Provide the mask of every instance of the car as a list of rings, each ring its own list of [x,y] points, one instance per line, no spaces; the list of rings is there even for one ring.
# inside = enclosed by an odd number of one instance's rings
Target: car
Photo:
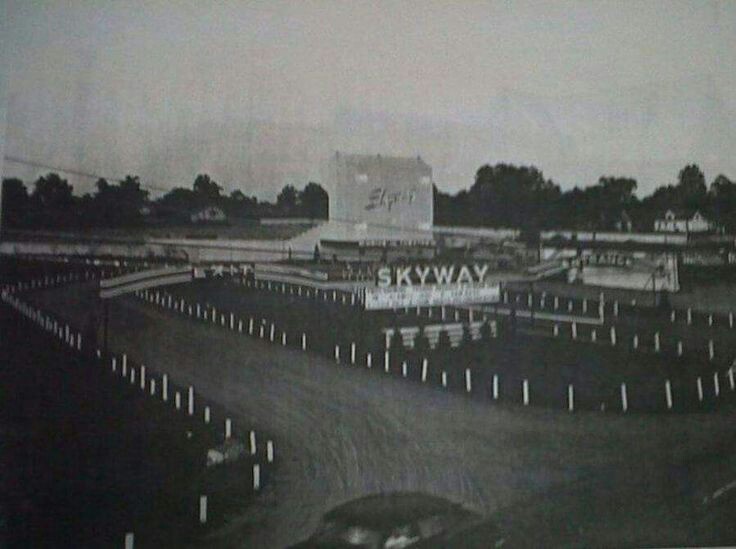
[[[465,532],[483,531],[483,544],[477,547],[498,547],[503,540],[496,526],[482,516],[446,499],[417,492],[395,492],[370,495],[341,505],[326,513],[317,531],[308,539],[294,546],[293,549],[313,548],[326,549],[360,548],[365,549],[389,549],[465,546]]]

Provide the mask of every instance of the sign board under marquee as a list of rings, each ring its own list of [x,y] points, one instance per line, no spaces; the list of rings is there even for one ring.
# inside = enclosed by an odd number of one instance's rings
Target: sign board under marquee
[[[500,284],[486,285],[463,284],[460,285],[393,286],[366,288],[365,293],[365,310],[391,309],[409,307],[416,307],[450,305],[466,305],[480,303],[494,303],[500,300]]]

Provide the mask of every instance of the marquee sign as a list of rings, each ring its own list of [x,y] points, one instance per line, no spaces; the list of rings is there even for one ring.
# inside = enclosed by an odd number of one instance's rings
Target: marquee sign
[[[459,265],[451,264],[449,265],[427,265],[397,266],[393,267],[385,266],[378,269],[377,274],[377,285],[380,287],[401,286],[452,285],[483,284],[490,265],[486,264]]]
[[[465,305],[481,303],[492,303],[500,301],[500,284],[487,285],[465,284],[463,285],[394,286],[371,288],[365,289],[365,310],[391,309],[409,307],[416,307],[450,305]]]

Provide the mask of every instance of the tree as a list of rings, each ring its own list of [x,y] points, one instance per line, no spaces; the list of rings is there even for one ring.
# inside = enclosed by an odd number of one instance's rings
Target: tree
[[[560,196],[560,188],[551,181],[545,179],[541,171],[534,167],[518,166],[507,164],[498,164],[494,166],[484,165],[477,171],[475,182],[468,191],[460,191],[453,197],[434,189],[434,195],[436,216],[439,223],[443,223],[518,228],[527,233],[533,233],[539,229],[555,225],[555,208]]]
[[[91,218],[91,224],[109,226],[128,226],[136,224],[141,218],[140,210],[148,202],[148,191],[141,188],[140,180],[138,176],[127,175],[118,185],[111,185],[104,179],[99,179],[96,183],[97,190],[92,200],[92,208],[85,208],[86,215]]]
[[[132,224],[140,218],[140,212],[142,208],[148,201],[148,191],[141,188],[139,177],[128,175],[120,183],[118,187],[118,202],[120,210],[120,216],[123,224]]]
[[[247,198],[241,190],[237,189],[233,191],[232,191],[230,195],[230,199],[235,202],[243,202],[247,200]]]
[[[73,187],[56,173],[51,173],[41,177],[34,183],[34,189],[30,197],[30,204],[32,209],[34,222],[36,226],[48,228],[70,228],[76,224],[76,212],[74,208]]]
[[[1,220],[3,229],[14,228],[20,228],[28,221],[25,217],[26,211],[28,207],[29,197],[27,190],[22,180],[15,178],[8,178],[2,180],[2,209]]]
[[[704,195],[707,192],[704,174],[696,164],[686,165],[679,173],[678,178],[678,185],[683,194],[684,197]]]
[[[297,191],[293,185],[285,185],[277,197],[277,207],[286,215],[293,214],[298,204],[298,195]]]
[[[193,186],[194,193],[200,198],[206,201],[219,200],[222,187],[213,180],[206,174],[199,174],[195,179]]]
[[[328,193],[318,184],[313,182],[309,182],[300,194],[299,200],[301,204],[302,214],[307,217],[314,219],[325,219],[328,217],[329,201]]]
[[[707,189],[704,174],[696,164],[691,164],[682,169],[679,173],[677,190],[679,194],[679,202],[678,207],[684,209],[689,213],[699,210],[708,212],[708,204]]]
[[[711,184],[709,193],[712,204],[712,213],[715,221],[722,226],[730,233],[736,231],[736,184],[724,175],[719,174]]]
[[[157,201],[157,210],[160,215],[172,222],[188,222],[191,211],[199,205],[200,198],[193,190],[177,187],[167,193]]]

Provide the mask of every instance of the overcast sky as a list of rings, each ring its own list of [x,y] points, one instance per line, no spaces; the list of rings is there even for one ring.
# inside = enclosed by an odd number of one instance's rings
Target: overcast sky
[[[227,188],[271,198],[285,182],[301,187],[309,180],[320,180],[323,161],[333,150],[421,156],[433,167],[437,186],[452,191],[471,185],[476,168],[485,163],[508,162],[536,165],[564,188],[594,184],[600,175],[626,175],[639,179],[640,195],[673,180],[686,163],[700,163],[709,181],[722,172],[736,180],[736,2],[431,2],[325,1],[262,2],[184,1],[112,2],[8,0],[4,47],[9,71],[6,155],[118,177],[132,172],[154,187],[189,186],[197,172],[207,172]],[[18,175],[30,182],[39,172],[5,161],[5,175]],[[79,191],[89,190],[93,181],[71,178]]]

